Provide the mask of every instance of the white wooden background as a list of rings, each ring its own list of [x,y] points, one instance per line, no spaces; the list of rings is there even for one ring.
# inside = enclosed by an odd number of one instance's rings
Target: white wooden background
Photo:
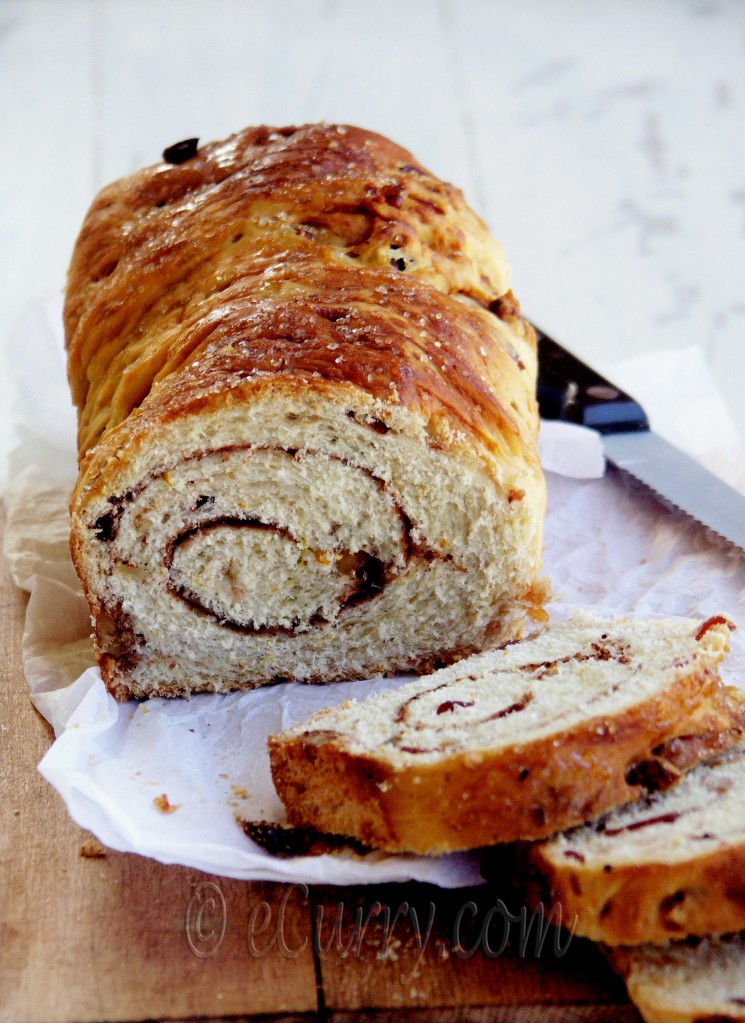
[[[458,183],[504,245],[513,267],[514,288],[529,315],[582,356],[601,364],[644,351],[701,346],[742,435],[745,439],[745,4],[740,0],[199,0],[0,0],[0,322],[4,337],[26,301],[60,291],[75,234],[94,192],[107,181],[158,159],[164,146],[189,135],[216,139],[250,123],[298,123],[322,119],[356,123],[381,131],[405,145],[441,176]],[[11,432],[6,374],[0,377],[0,486]]]

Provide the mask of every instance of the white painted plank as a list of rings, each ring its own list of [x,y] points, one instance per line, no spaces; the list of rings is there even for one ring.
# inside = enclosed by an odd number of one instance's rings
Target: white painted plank
[[[88,57],[90,48],[89,3],[84,0],[36,0],[32,3],[19,0],[4,0],[0,5],[0,148],[0,331],[5,335],[26,301],[61,291],[70,252],[93,188],[91,97]],[[12,440],[10,407],[11,397],[6,371],[0,377],[0,490],[5,472],[4,455]],[[14,354],[3,349],[2,354],[10,359]]]
[[[509,7],[480,0],[462,4],[447,0],[464,93],[463,106],[469,111],[476,181],[490,225],[504,244],[514,267],[516,288],[529,314],[588,359],[607,361],[654,349],[700,346],[707,351],[741,434],[745,438],[745,406],[739,394],[745,368],[743,284],[745,280],[744,180],[745,156],[745,63],[742,52],[745,8],[737,3],[669,0],[594,3],[589,0],[531,0]]]
[[[449,45],[436,4],[425,0],[376,0],[326,0],[235,3],[231,0],[213,0],[208,4],[179,0],[131,0],[124,4],[105,0],[99,58],[103,90],[100,100],[104,157],[102,171],[105,181],[156,159],[167,143],[195,134],[204,139],[221,137],[249,123],[290,124],[321,120],[357,123],[395,138],[433,165],[433,169],[469,190],[470,176],[459,116],[450,81]]]

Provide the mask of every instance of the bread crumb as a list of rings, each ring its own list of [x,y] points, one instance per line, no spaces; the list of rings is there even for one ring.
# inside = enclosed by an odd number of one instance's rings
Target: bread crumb
[[[81,858],[103,858],[107,856],[107,851],[103,845],[94,837],[90,837],[84,841],[80,847],[79,854]]]
[[[170,804],[167,794],[163,793],[153,799],[153,804],[156,810],[164,814],[169,814],[174,812],[179,808],[181,804]]]

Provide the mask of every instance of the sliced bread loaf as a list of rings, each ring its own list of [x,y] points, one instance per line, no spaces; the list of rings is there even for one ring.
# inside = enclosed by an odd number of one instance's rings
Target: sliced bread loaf
[[[624,978],[630,999],[634,1002],[646,1023],[734,1023],[745,1020],[745,941],[742,935],[733,935],[723,939],[705,939],[695,943],[678,943],[665,946],[645,945],[633,948],[612,949],[608,956],[612,965]]]
[[[733,744],[742,733],[745,717],[740,693],[722,684],[715,669],[727,649],[731,624],[721,616],[708,621],[603,619],[580,614],[525,641],[467,659],[393,691],[326,710],[269,740],[273,779],[292,823],[357,838],[365,844],[389,850],[430,854],[516,840],[543,838],[673,782],[702,757]]]
[[[745,744],[705,764],[700,764],[673,788],[611,813],[595,823],[523,849],[518,857],[528,866],[526,892],[530,901],[561,902],[564,920],[575,918],[575,933],[612,945],[663,942],[684,936],[729,933],[745,929]]]
[[[286,127],[251,126],[226,139],[189,147],[104,188],[87,214],[72,256],[64,312],[69,378],[78,410],[80,473],[71,504],[71,552],[92,616],[95,650],[105,685],[120,700],[246,689],[287,679],[318,683],[426,671],[522,634],[548,596],[541,565],[546,489],[537,448],[536,335],[511,292],[505,255],[457,189],[433,176],[407,151],[376,133],[349,125],[312,124]]]

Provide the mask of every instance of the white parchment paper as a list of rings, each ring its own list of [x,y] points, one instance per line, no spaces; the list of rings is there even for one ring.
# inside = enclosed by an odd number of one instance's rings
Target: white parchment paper
[[[237,878],[348,884],[416,879],[452,888],[480,882],[476,857],[466,853],[436,858],[347,853],[287,859],[271,856],[247,838],[235,818],[281,820],[284,815],[270,778],[266,737],[323,707],[404,683],[405,679],[374,680],[319,687],[285,684],[242,693],[120,704],[107,693],[93,663],[88,612],[69,558],[67,505],[75,477],[75,420],[67,389],[58,300],[30,306],[16,327],[10,348],[16,385],[19,444],[12,458],[4,549],[15,581],[30,592],[23,643],[24,667],[32,701],[53,726],[57,738],[39,766],[44,777],[60,792],[73,818],[110,847]],[[706,616],[724,611],[741,624],[722,672],[730,683],[745,679],[745,556],[718,543],[686,518],[667,511],[618,473],[605,473],[599,438],[583,428],[551,423],[542,425],[541,450],[550,489],[545,535],[545,569],[555,585],[550,617],[556,621],[580,607],[615,613]],[[736,437],[700,353],[695,349],[680,355],[663,353],[606,369],[608,374],[643,401],[657,430],[687,448],[736,487],[745,488],[745,473]]]

